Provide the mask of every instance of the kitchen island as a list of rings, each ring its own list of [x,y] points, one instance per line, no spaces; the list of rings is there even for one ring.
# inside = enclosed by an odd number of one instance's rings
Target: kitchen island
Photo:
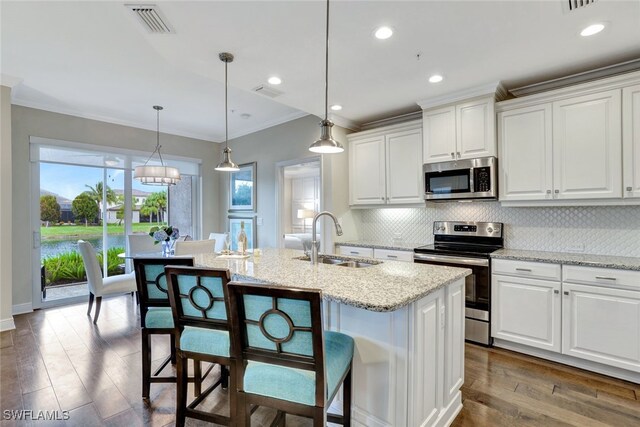
[[[462,407],[460,389],[463,383],[464,363],[464,278],[472,272],[466,269],[392,261],[367,260],[375,264],[365,268],[356,268],[325,264],[311,265],[309,261],[300,260],[301,252],[287,249],[264,249],[262,255],[240,260],[217,257],[213,254],[196,255],[195,265],[230,269],[236,281],[261,282],[279,286],[321,289],[323,293],[325,328],[354,336],[356,344],[353,371],[353,383],[352,420],[354,425],[371,427],[386,426],[445,426],[450,424]],[[342,405],[339,400],[332,405],[337,412]]]

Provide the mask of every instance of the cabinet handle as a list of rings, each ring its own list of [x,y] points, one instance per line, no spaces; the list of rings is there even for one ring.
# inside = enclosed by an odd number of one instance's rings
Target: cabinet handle
[[[555,190],[554,191],[555,194],[559,194],[559,190],[557,189]]]
[[[527,268],[517,268],[514,270],[518,271],[527,272],[532,272],[532,270]]]
[[[457,157],[460,158],[461,156],[460,152],[457,152]]]
[[[399,258],[395,255],[387,255],[387,258],[391,258],[395,259]]]
[[[569,292],[567,291],[565,291],[563,292],[565,296],[568,296],[569,294]]]
[[[546,194],[551,194],[551,190],[549,188],[547,191],[546,189]]]
[[[357,251],[350,251],[350,254],[352,254],[356,255],[361,254]]]
[[[626,191],[631,192],[633,190],[631,186],[627,186],[629,187],[626,187]]]
[[[558,294],[561,292],[558,290],[554,290],[554,294]]]
[[[608,280],[615,281],[618,279],[614,277],[597,276],[594,277],[597,279],[604,280]]]
[[[456,153],[452,152],[450,153],[452,158],[455,158],[455,154]]]

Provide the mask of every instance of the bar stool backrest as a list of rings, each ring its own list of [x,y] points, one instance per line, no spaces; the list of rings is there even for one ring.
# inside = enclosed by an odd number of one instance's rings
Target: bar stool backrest
[[[229,331],[229,315],[227,302],[227,284],[230,279],[230,272],[226,269],[220,269],[189,267],[166,267],[166,271],[169,294],[175,325],[181,330],[186,326],[191,326]]]
[[[322,294],[320,290],[277,287],[265,285],[231,282],[228,287],[229,291],[229,310],[231,314],[232,348],[237,350],[236,359],[241,360],[239,364],[238,384],[239,390],[243,389],[242,379],[246,365],[249,361],[259,362],[315,372],[315,391],[316,405],[322,405],[326,400],[324,345],[321,309]]]

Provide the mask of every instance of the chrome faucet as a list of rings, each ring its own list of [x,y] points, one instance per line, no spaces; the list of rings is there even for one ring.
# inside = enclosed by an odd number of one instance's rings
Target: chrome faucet
[[[333,220],[335,225],[337,235],[341,236],[343,233],[342,229],[335,215],[328,211],[324,211],[315,215],[312,225],[312,235],[311,254],[310,258],[312,266],[318,264],[318,247],[316,225],[319,218],[324,215],[330,216]]]

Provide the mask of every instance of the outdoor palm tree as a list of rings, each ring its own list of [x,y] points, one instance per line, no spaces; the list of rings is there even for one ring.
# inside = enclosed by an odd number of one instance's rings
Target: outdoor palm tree
[[[103,203],[103,182],[99,182],[94,185],[96,186],[85,185],[89,190],[84,192],[87,194],[97,203],[100,209],[100,217],[102,220],[103,214],[103,209],[106,207]],[[118,203],[118,197],[116,193],[107,185],[106,190],[106,205]]]

